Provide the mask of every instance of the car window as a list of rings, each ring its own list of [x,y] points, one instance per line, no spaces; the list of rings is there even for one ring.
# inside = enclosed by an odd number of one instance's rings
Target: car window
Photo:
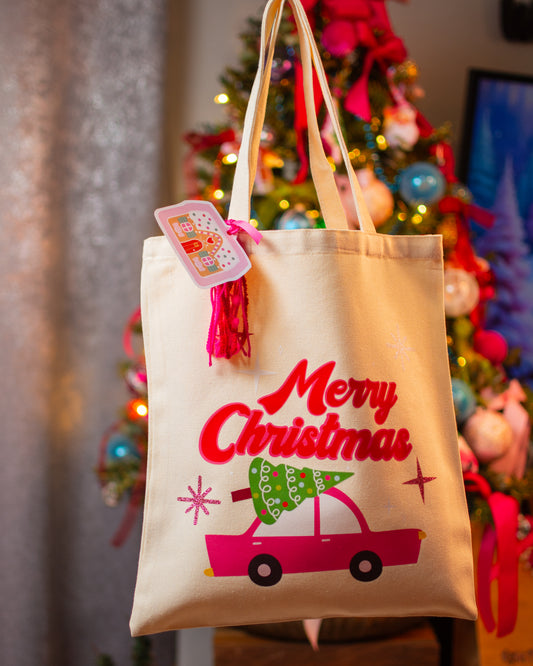
[[[282,511],[276,522],[272,525],[268,525],[261,523],[254,533],[255,536],[313,536],[314,532],[314,501],[310,499],[305,501],[292,511]]]
[[[361,527],[356,517],[349,507],[339,500],[326,494],[320,495],[320,532],[322,535],[333,534],[358,533],[362,531]]]

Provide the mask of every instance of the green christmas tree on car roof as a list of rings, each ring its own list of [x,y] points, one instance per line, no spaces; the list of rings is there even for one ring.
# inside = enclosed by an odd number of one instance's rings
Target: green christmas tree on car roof
[[[291,511],[298,507],[305,499],[315,497],[352,476],[353,472],[338,472],[315,470],[308,467],[298,468],[285,464],[275,465],[261,457],[257,457],[250,462],[249,473],[250,491],[257,517],[265,524],[274,524],[283,511]]]

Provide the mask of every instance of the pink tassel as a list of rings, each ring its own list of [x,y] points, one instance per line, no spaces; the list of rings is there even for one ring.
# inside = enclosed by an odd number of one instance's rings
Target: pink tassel
[[[211,289],[212,314],[207,343],[207,350],[209,354],[209,365],[212,365],[212,357],[229,359],[240,351],[246,356],[250,357],[250,336],[247,313],[248,300],[246,280],[244,276],[237,280],[216,286]]]
[[[251,353],[250,336],[247,313],[248,299],[246,280],[244,276],[237,280],[217,285],[211,289],[212,314],[207,343],[207,350],[209,354],[209,365],[212,366],[212,357],[229,359],[240,351],[248,358]],[[240,231],[246,232],[258,245],[263,235],[248,222],[230,219],[226,221],[229,234],[236,234]]]

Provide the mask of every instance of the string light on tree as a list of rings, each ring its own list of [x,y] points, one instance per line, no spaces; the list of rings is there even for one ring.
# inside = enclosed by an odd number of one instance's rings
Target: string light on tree
[[[215,103],[220,105],[227,104],[229,101],[229,96],[225,93],[221,93],[217,95],[216,95],[214,99]]]

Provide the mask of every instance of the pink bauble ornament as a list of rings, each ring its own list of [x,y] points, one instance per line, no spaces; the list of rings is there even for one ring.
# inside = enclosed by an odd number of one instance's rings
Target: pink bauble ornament
[[[398,106],[384,108],[384,119],[382,132],[388,144],[391,148],[399,148],[405,151],[410,151],[417,142],[419,138],[420,132],[416,122],[416,118],[417,114],[414,108],[405,102]]]
[[[128,387],[133,394],[142,396],[146,396],[147,392],[147,379],[146,368],[139,366],[129,367],[125,374],[125,380]]]
[[[462,472],[479,472],[479,464],[477,459],[472,450],[468,445],[465,439],[462,435],[458,435],[458,441]]]
[[[370,169],[361,169],[356,172],[357,178],[362,190],[364,199],[375,226],[379,227],[390,218],[394,209],[394,199],[390,190],[385,184],[375,177],[374,172]],[[349,179],[347,175],[337,175],[335,176],[341,200],[346,214],[349,227],[353,229],[359,228],[357,215],[350,187]]]
[[[355,29],[354,24],[349,21],[343,20],[333,20],[324,28],[321,41],[324,48],[335,57],[339,58],[343,58],[354,50],[357,44],[357,35]]]
[[[480,292],[478,283],[474,275],[462,269],[447,267],[444,272],[444,288],[445,312],[448,317],[456,317],[468,314],[474,309],[479,302],[479,298]]]
[[[477,330],[473,336],[473,346],[474,350],[496,365],[501,364],[507,356],[508,350],[507,341],[499,332],[491,330]]]
[[[482,408],[478,408],[474,414],[468,419],[463,429],[463,434],[468,444],[474,453],[480,463],[488,463],[499,458],[505,454],[511,446],[513,437],[511,426],[502,414],[498,412]]]

